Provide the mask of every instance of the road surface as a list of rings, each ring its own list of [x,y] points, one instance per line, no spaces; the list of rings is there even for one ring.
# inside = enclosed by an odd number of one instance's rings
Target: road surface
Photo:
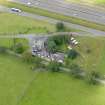
[[[69,16],[71,16],[75,17],[80,18],[94,22],[102,24],[105,24],[105,11],[98,10],[98,9],[85,6],[78,4],[68,3],[64,1],[66,0],[11,0],[11,1],[23,4],[30,6],[36,7],[48,10],[54,12],[63,14]],[[30,3],[32,4],[27,4]]]
[[[0,6],[0,10],[1,12],[14,13],[14,14],[22,16],[31,18],[39,20],[46,21],[52,24],[57,24],[55,23],[60,22],[60,20],[53,19],[48,17],[36,15],[31,13],[25,12],[17,13],[10,10],[12,9],[2,6]],[[72,28],[84,31],[85,32],[81,32],[85,35],[85,34],[89,35],[100,36],[105,36],[105,32],[104,31],[100,31],[95,29],[89,28],[79,25],[66,22],[63,22],[65,25],[71,28]]]

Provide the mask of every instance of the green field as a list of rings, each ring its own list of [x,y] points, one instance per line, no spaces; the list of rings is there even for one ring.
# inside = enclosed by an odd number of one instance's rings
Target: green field
[[[55,26],[44,21],[34,20],[29,18],[18,16],[14,14],[4,13],[0,13],[0,33],[1,35],[5,34],[9,35],[7,34],[19,34],[24,33],[22,34],[35,33],[45,33],[49,31],[53,32],[54,30],[55,32]]]
[[[24,89],[28,86],[29,82],[32,80],[35,75],[30,69],[30,66],[26,64],[25,64],[17,58],[7,55],[0,55],[0,105],[16,105],[16,103],[17,103],[19,99],[21,94],[22,94]]]
[[[14,39],[7,38],[0,38],[0,47],[4,47],[9,48],[13,47],[14,44]],[[18,39],[15,39],[16,40],[15,43],[21,43],[24,47],[25,48],[29,48],[29,41],[26,39],[22,39],[16,38]]]
[[[104,97],[105,91],[105,87],[97,86],[90,86],[86,84],[81,81],[70,78],[71,77],[64,74],[60,74],[56,73],[55,74],[49,73],[40,73],[37,76],[36,80],[34,81],[33,82],[25,95],[21,100],[20,104],[18,105],[104,105],[105,103]]]
[[[40,73],[31,70],[30,67],[30,65],[27,65],[17,58],[11,56],[5,55],[0,55],[0,105],[104,105],[105,103],[104,96],[105,98],[105,87],[103,86],[93,86],[86,83],[80,80],[75,79],[70,77],[69,75],[61,73],[57,73],[39,72]]]

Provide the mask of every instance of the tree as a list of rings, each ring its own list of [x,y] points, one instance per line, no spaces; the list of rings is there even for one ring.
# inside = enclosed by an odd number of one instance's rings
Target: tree
[[[27,51],[26,50],[23,54],[23,56],[22,56],[24,61],[30,63],[34,62],[34,59],[31,52]]]
[[[45,69],[46,67],[46,65],[41,61],[43,61],[40,57],[36,56],[34,56],[34,60],[33,61],[34,64],[32,68],[34,70],[38,69],[36,70],[41,69]]]
[[[91,84],[97,84],[98,83],[97,79],[100,78],[100,74],[96,71],[89,71],[86,75],[86,80]]]
[[[47,48],[48,52],[53,53],[55,53],[57,51],[57,47],[56,43],[52,40],[48,40],[47,43]]]
[[[40,57],[34,56],[34,63],[37,68],[42,68],[43,64],[42,63],[42,59]]]
[[[13,46],[15,46],[17,42],[17,38],[13,38]]]
[[[70,72],[74,77],[78,78],[82,77],[82,72],[83,72],[80,67],[76,64],[72,64],[70,67]]]
[[[52,37],[53,41],[57,44],[56,45],[68,44],[69,40],[70,39],[68,35],[57,35]]]
[[[24,52],[24,48],[22,44],[23,43],[19,43],[15,44],[15,45],[13,49],[16,53],[23,53]]]
[[[61,71],[60,66],[61,68],[61,63],[55,62],[57,61],[51,61],[48,66],[48,69],[52,71],[53,72],[57,72]]]
[[[56,30],[59,31],[64,31],[65,29],[65,27],[63,23],[62,22],[58,22],[56,25]]]
[[[24,51],[22,58],[23,56],[23,59],[25,62],[33,64],[31,69],[34,70],[37,68],[39,69],[40,68],[45,68],[45,66],[42,62],[42,59],[36,56],[32,56],[32,53],[28,51],[26,51],[25,53]]]
[[[74,59],[78,56],[78,52],[75,51],[77,50],[72,49],[68,51],[68,58]]]

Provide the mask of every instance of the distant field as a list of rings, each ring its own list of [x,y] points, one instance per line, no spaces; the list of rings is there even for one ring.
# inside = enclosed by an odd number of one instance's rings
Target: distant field
[[[55,26],[46,22],[37,20],[34,20],[29,18],[18,16],[14,14],[4,13],[0,13],[0,32],[1,36],[3,34],[17,34],[21,33],[19,34],[23,33],[27,34],[28,33],[46,33],[48,31],[53,31],[55,30]]]

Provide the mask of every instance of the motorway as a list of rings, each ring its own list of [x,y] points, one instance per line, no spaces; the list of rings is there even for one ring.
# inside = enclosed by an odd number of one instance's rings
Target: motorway
[[[95,8],[89,7],[82,5],[78,4],[70,3],[65,2],[65,0],[11,0],[11,1],[23,4],[30,6],[36,7],[48,10],[52,12],[60,13],[64,15],[71,16],[83,19],[94,22],[102,24],[105,24],[105,11],[99,10]],[[30,2],[32,4],[26,4]]]
[[[36,15],[37,14],[32,14],[27,12],[15,13],[17,12],[12,12],[11,9],[4,6],[0,6],[0,11],[3,12],[12,13],[17,15],[31,18],[37,20],[35,19],[48,22],[52,24],[56,24],[56,23],[61,21],[59,20],[53,19],[48,17]],[[65,25],[71,28],[78,29],[78,30],[82,30],[83,32],[80,34],[88,35],[101,36],[105,36],[105,32],[104,31],[100,31],[95,29],[89,28],[79,25],[66,22],[63,22]]]

